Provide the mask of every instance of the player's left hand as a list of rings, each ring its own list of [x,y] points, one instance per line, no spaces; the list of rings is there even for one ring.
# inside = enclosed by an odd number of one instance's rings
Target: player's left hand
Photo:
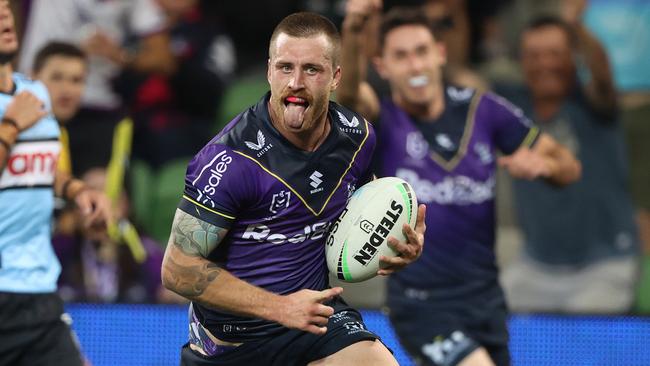
[[[506,169],[513,178],[532,180],[538,178],[547,178],[551,176],[553,171],[553,161],[547,157],[527,147],[520,147],[513,154],[498,158],[498,166]]]
[[[84,218],[84,222],[85,226],[97,229],[103,231],[113,222],[113,214],[110,201],[109,200],[104,193],[94,189],[86,188],[80,191],[73,199],[80,210]]]
[[[422,204],[419,205],[415,228],[413,228],[405,223],[403,227],[403,232],[407,239],[407,242],[401,242],[394,237],[388,237],[388,245],[394,250],[399,253],[398,256],[392,257],[380,256],[380,268],[377,273],[379,275],[388,275],[403,268],[418,259],[422,252],[424,244],[424,234],[426,230],[425,218],[426,206]]]

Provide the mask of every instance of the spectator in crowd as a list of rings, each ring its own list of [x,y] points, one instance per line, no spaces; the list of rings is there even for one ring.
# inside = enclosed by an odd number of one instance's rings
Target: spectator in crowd
[[[611,55],[612,67],[620,97],[621,119],[625,132],[630,170],[630,178],[632,198],[637,208],[637,220],[641,242],[645,256],[644,267],[637,300],[637,309],[646,313],[650,312],[650,166],[647,161],[650,154],[650,85],[650,70],[647,66],[647,61],[650,57],[650,43],[648,39],[650,32],[650,2],[644,1],[619,2],[614,0],[602,0],[591,3],[584,15],[586,25],[593,31]]]
[[[163,288],[160,275],[163,255],[162,247],[148,236],[141,236],[140,240],[146,252],[146,260],[142,263],[138,263],[125,243],[103,236],[99,236],[78,224],[72,234],[58,234],[53,237],[53,246],[63,268],[58,284],[60,295],[64,301],[99,302],[122,302],[131,303],[172,302],[183,301],[180,297]],[[106,170],[100,167],[88,170],[82,177],[87,186],[104,191],[106,183]],[[129,204],[127,196],[123,193],[116,208],[116,220],[119,221],[128,216]]]
[[[81,110],[67,123],[70,133],[71,152],[77,157],[74,171],[78,173],[92,166],[104,165],[110,159],[113,129],[126,115],[123,101],[113,89],[112,80],[124,68],[164,72],[170,68],[171,60],[163,15],[154,0],[114,1],[92,0],[33,0],[26,26],[24,42],[19,65],[20,70],[27,72],[31,70],[36,52],[51,40],[70,42],[80,47],[88,54],[88,67],[87,86],[83,95]],[[86,153],[93,150],[93,154]]]
[[[390,82],[392,94],[380,101],[365,84],[356,50],[362,38],[367,14],[374,10],[371,0],[348,1],[348,13],[343,26],[343,47],[342,78],[338,96],[341,103],[359,111],[375,125],[379,149],[375,151],[376,176],[396,176],[410,182],[420,203],[427,205],[426,226],[431,234],[425,237],[425,248],[420,259],[388,279],[388,304],[391,322],[402,344],[420,365],[509,365],[506,300],[498,281],[498,269],[495,259],[495,194],[497,165],[504,167],[510,175],[524,179],[539,179],[555,185],[568,185],[579,178],[580,166],[571,153],[547,134],[542,133],[520,110],[500,96],[447,83],[442,74],[442,66],[445,62],[444,47],[436,39],[426,17],[417,9],[394,8],[385,15],[378,35],[382,49],[381,55],[374,60],[380,74]],[[496,158],[497,151],[507,156]]]
[[[69,136],[65,126],[79,111],[82,95],[86,84],[87,68],[87,60],[83,51],[73,44],[61,42],[49,42],[36,55],[31,72],[32,78],[43,82],[48,90],[52,106],[52,111],[60,126],[61,134],[62,149],[57,168],[62,171],[72,174],[72,166],[70,155]]]
[[[69,209],[63,211],[58,220],[57,233],[53,239],[53,244],[57,255],[64,268],[59,280],[59,293],[65,301],[89,301],[110,302],[114,301],[135,302],[144,302],[169,301],[175,297],[172,293],[163,289],[160,284],[160,269],[162,258],[162,249],[149,238],[143,237],[141,241],[148,254],[145,262],[141,265],[136,262],[126,246],[97,234],[81,225],[78,212]],[[33,76],[44,83],[51,96],[53,113],[61,125],[62,135],[62,153],[59,159],[58,170],[69,173],[72,161],[65,137],[65,124],[76,115],[79,109],[87,72],[86,58],[84,52],[75,45],[59,42],[50,42],[37,52],[33,68]],[[87,186],[99,190],[105,190],[105,169],[95,168],[87,171],[83,176]],[[127,216],[129,210],[125,194],[118,203],[118,220]]]
[[[136,125],[134,154],[155,168],[176,158],[193,156],[210,138],[213,134],[216,123],[216,115],[223,92],[234,75],[235,65],[235,51],[230,38],[221,27],[218,19],[205,15],[198,0],[156,0],[166,17],[166,34],[170,40],[167,52],[171,55],[170,68],[164,72],[145,72],[132,68],[126,69],[117,82],[125,100],[131,101],[129,106]]]
[[[628,311],[634,298],[637,275],[639,247],[633,209],[628,192],[625,149],[617,116],[617,97],[607,55],[599,42],[580,21],[586,5],[586,0],[574,0],[563,3],[562,17],[543,17],[533,20],[523,32],[520,40],[521,64],[525,79],[524,87],[498,87],[499,91],[518,105],[538,122],[541,129],[569,147],[583,163],[583,178],[575,184],[562,190],[551,188],[538,181],[514,181],[514,191],[517,215],[525,236],[524,251],[520,258],[504,272],[503,282],[511,307],[519,311],[545,311],[618,313]],[[580,61],[584,62],[589,75],[587,82],[581,83],[578,76]]]

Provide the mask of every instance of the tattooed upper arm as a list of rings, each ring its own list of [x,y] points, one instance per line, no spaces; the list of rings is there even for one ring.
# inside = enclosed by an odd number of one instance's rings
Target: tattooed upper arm
[[[163,262],[162,273],[162,280],[165,287],[185,297],[193,299],[203,294],[206,288],[218,277],[222,270],[217,264],[206,259],[209,254],[216,248],[226,235],[228,230],[211,224],[190,215],[181,210],[177,209],[172,226],[172,231]]]
[[[211,224],[190,215],[177,208],[173,223],[171,239],[172,243],[184,253],[189,256],[198,256],[206,258],[218,245],[224,238],[228,230]]]

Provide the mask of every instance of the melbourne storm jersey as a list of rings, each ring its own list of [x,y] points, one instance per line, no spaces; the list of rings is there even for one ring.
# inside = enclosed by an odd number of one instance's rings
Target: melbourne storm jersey
[[[47,116],[28,129],[20,133],[9,154],[5,167],[0,173],[0,291],[28,293],[37,293],[54,292],[60,271],[60,265],[51,245],[51,221],[53,206],[53,185],[57,162],[60,150],[58,124],[52,116]],[[15,92],[29,91],[44,103],[46,110],[50,109],[49,96],[43,84],[30,80],[19,74],[14,74]],[[0,93],[0,116],[4,113],[14,95]]]
[[[363,118],[330,101],[328,114],[332,129],[323,144],[314,152],[307,152],[296,148],[277,132],[270,121],[267,96],[229,123],[222,132],[200,151],[190,163],[187,172],[184,195],[178,208],[189,214],[217,226],[229,229],[228,235],[210,255],[209,260],[219,264],[240,279],[275,293],[288,294],[303,289],[323,290],[328,286],[324,244],[329,224],[339,216],[354,190],[371,178],[370,164],[375,142],[374,131]],[[193,303],[193,308],[202,324],[221,340],[240,341],[282,329],[281,325],[257,319],[249,319],[218,312]]]
[[[461,89],[449,86],[445,90],[445,111],[436,121],[416,121],[389,100],[382,101],[376,165],[378,176],[398,176],[412,185],[419,202],[427,205],[425,244],[422,257],[391,277],[407,286],[420,289],[444,289],[444,291],[430,291],[433,295],[438,294],[443,298],[464,297],[497,287],[497,271],[494,251],[496,160],[496,149],[508,155],[522,145],[532,145],[539,132],[520,111],[505,100],[492,94],[482,94],[470,89]]]

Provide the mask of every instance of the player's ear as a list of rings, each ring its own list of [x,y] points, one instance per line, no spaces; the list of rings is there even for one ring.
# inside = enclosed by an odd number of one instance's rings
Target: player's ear
[[[332,92],[336,90],[338,87],[340,83],[341,77],[341,67],[339,66],[337,66],[334,72],[333,77],[333,81],[331,85],[330,91]]]
[[[267,61],[267,80],[269,83],[270,85],[271,73],[271,60],[270,57]]]

